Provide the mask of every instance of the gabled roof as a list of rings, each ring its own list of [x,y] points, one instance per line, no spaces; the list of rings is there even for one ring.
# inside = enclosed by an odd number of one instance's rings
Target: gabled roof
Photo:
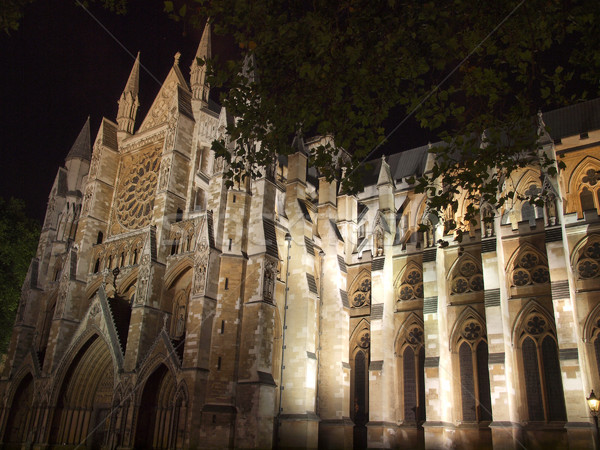
[[[189,93],[189,87],[178,66],[179,58],[179,54],[176,54],[174,64],[169,72],[139,129],[140,132],[154,127],[166,122],[170,109],[173,105],[173,98],[178,91],[178,87]]]
[[[551,111],[542,114],[543,120],[551,137],[555,140],[577,135],[591,131],[600,129],[600,98],[580,103]]]

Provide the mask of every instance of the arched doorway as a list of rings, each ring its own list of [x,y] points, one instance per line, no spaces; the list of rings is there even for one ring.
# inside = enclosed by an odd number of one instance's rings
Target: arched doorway
[[[173,409],[179,405],[172,402],[175,395],[175,379],[165,365],[161,364],[148,378],[144,387],[141,399],[136,427],[135,444],[135,449],[164,449],[173,447],[176,436],[172,429],[177,411]]]
[[[53,418],[50,439],[50,444],[59,444],[84,445],[91,449],[98,449],[103,445],[110,409],[114,386],[114,377],[113,360],[107,345],[98,335],[94,335],[78,351],[64,377],[61,386]]]
[[[32,374],[26,374],[19,384],[14,396],[11,407],[5,430],[5,435],[4,442],[10,444],[14,444],[27,442],[28,434],[32,427],[31,422],[33,418],[32,403],[34,386]]]

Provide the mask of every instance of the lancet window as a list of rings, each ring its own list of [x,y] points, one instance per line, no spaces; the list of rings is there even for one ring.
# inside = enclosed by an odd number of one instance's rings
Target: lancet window
[[[525,396],[529,421],[538,421],[542,422],[566,420],[566,414],[556,338],[554,330],[551,324],[551,319],[538,308],[534,308],[524,315],[520,322],[517,336],[521,351],[521,360],[523,368],[521,372],[524,379]]]
[[[459,321],[454,334],[455,346],[453,350],[457,353],[460,373],[460,392],[462,416],[462,422],[476,422],[492,420],[492,415],[488,363],[488,349],[485,326],[478,316],[474,314],[465,314],[463,319]]]
[[[425,350],[424,349],[424,334],[422,322],[415,320],[404,328],[403,332],[400,338],[397,353],[401,361],[399,365],[399,369],[401,382],[400,402],[402,406],[404,424],[411,424],[420,423],[425,420],[425,396],[424,373]]]

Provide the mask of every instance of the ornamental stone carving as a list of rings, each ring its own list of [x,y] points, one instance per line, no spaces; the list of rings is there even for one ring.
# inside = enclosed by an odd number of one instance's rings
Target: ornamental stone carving
[[[150,225],[154,204],[160,158],[160,147],[153,146],[130,155],[125,155],[122,164],[116,198],[116,219],[119,225],[127,230],[134,230]]]
[[[273,300],[275,281],[277,270],[277,263],[269,260],[268,259],[265,263],[263,278],[263,299],[272,302]]]
[[[63,318],[64,310],[69,294],[69,273],[67,265],[65,265],[69,263],[65,263],[63,267],[57,295],[56,307],[55,308],[54,319],[59,319]]]
[[[402,278],[400,286],[397,289],[397,299],[402,301],[419,299],[423,299],[423,283],[422,272],[416,267],[408,267]]]
[[[352,307],[361,307],[370,304],[371,296],[371,283],[370,279],[365,277],[363,280],[361,280],[357,287],[352,295]]]
[[[580,279],[590,279],[597,278],[600,274],[600,242],[588,242],[582,251],[577,264],[577,272]]]
[[[94,193],[94,186],[95,185],[91,184],[86,187],[85,195],[84,193],[82,211],[81,215],[85,215],[89,212]]]
[[[171,163],[171,159],[172,158],[168,157],[162,160],[161,167],[161,178],[159,190],[166,190],[169,184],[169,180]]]
[[[409,330],[406,334],[406,342],[414,348],[418,347],[422,345],[424,341],[424,333],[421,327],[416,325],[414,325],[409,328]]]
[[[140,305],[146,303],[146,299],[149,291],[149,285],[151,278],[151,259],[149,254],[143,255],[139,270],[137,288],[135,296],[135,304]]]
[[[471,259],[464,259],[457,267],[454,271],[451,284],[451,295],[463,294],[466,293],[483,291],[484,286],[483,283],[483,276],[481,268]]]
[[[193,293],[196,295],[204,295],[206,288],[206,279],[209,261],[209,247],[206,240],[202,240],[198,247],[198,251],[195,256],[194,261],[194,272]]]
[[[463,324],[463,328],[461,333],[464,339],[470,341],[474,341],[481,337],[483,332],[483,328],[479,322],[475,320],[469,320]]]
[[[357,345],[362,348],[365,349],[369,348],[370,344],[370,335],[369,330],[364,330],[360,335],[357,340]]]
[[[91,179],[96,178],[97,172],[98,172],[99,164],[101,156],[101,147],[97,144],[94,148],[91,160],[90,167],[88,175],[88,179]]]
[[[140,132],[159,125],[165,122],[168,118],[168,107],[171,102],[177,87],[177,81],[171,78],[171,81],[165,82],[161,89],[144,122],[140,128]]]
[[[513,285],[519,287],[530,285],[548,283],[550,279],[549,271],[545,263],[536,253],[530,251],[528,252],[524,252],[518,259],[513,270],[512,277]]]

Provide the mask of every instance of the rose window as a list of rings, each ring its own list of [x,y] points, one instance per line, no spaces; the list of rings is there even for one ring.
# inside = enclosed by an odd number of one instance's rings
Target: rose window
[[[481,275],[477,274],[470,279],[470,287],[472,291],[482,291],[484,287],[483,281],[483,277]]]
[[[367,292],[370,291],[371,287],[371,283],[369,279],[364,279],[361,283],[359,289],[359,290],[363,292]]]
[[[585,249],[585,253],[588,257],[596,260],[600,260],[600,243],[598,242],[594,242],[594,243],[590,245]]]
[[[585,247],[577,264],[577,271],[580,278],[585,279],[591,279],[600,276],[600,242],[593,242]]]
[[[420,328],[416,327],[415,327],[408,333],[407,340],[411,345],[417,345],[422,343],[423,341],[423,337],[424,333],[423,332]]]
[[[531,253],[526,253],[521,259],[519,265],[524,268],[526,269],[530,269],[537,265],[538,263],[538,258],[535,254]]]
[[[598,173],[597,171],[593,169],[588,169],[585,176],[581,179],[584,183],[588,183],[589,185],[593,186],[597,184],[598,178]]]
[[[411,300],[423,298],[423,292],[422,273],[417,269],[408,270],[403,277],[402,282],[399,288],[398,293],[398,300]]]
[[[121,179],[116,198],[116,217],[119,223],[126,229],[138,229],[150,224],[152,212],[154,207],[155,192],[158,178],[159,158],[160,149],[150,149],[152,150],[139,152],[123,162],[121,169]]]
[[[463,336],[468,340],[474,340],[480,337],[481,333],[481,326],[476,322],[469,322],[465,327],[463,332]]]
[[[537,284],[545,283],[549,282],[549,270],[544,267],[539,267],[535,269],[534,269],[532,273],[532,279],[534,283],[539,283]]]
[[[541,317],[536,315],[530,318],[527,323],[526,328],[528,332],[534,335],[538,335],[542,333],[546,330],[546,321]]]
[[[414,287],[414,294],[416,298],[423,298],[423,287],[422,283]]]
[[[465,277],[470,277],[476,273],[477,269],[477,268],[474,263],[470,262],[466,262],[461,266],[460,273]]]
[[[513,286],[520,287],[535,284],[544,284],[550,282],[550,274],[545,262],[540,256],[532,252],[527,252],[519,258],[512,274],[512,280]]]
[[[364,278],[358,285],[358,286],[354,292],[352,298],[352,305],[355,307],[361,307],[364,305],[369,303],[371,298],[370,290],[371,286],[370,278]]]
[[[451,294],[461,294],[469,292],[475,292],[482,291],[484,288],[483,276],[480,268],[474,261],[466,260],[459,265],[457,272],[452,281],[451,286]]]
[[[523,269],[518,269],[514,271],[513,276],[513,283],[517,286],[524,286],[530,283],[530,276],[529,272]]]
[[[408,275],[406,280],[408,284],[413,285],[418,284],[421,280],[421,276],[420,272],[416,270],[412,270]]]
[[[414,291],[412,287],[408,285],[406,285],[400,288],[400,299],[403,300],[410,300],[414,295]]]
[[[370,344],[370,335],[368,331],[366,332],[364,332],[360,337],[358,341],[358,345],[362,348],[368,348]]]
[[[364,293],[360,292],[356,294],[353,299],[353,304],[356,308],[357,307],[364,305],[366,301],[366,297]]]
[[[458,278],[456,278],[453,283],[452,289],[454,293],[463,293],[467,291],[468,287],[468,283],[466,279],[462,277]]]

